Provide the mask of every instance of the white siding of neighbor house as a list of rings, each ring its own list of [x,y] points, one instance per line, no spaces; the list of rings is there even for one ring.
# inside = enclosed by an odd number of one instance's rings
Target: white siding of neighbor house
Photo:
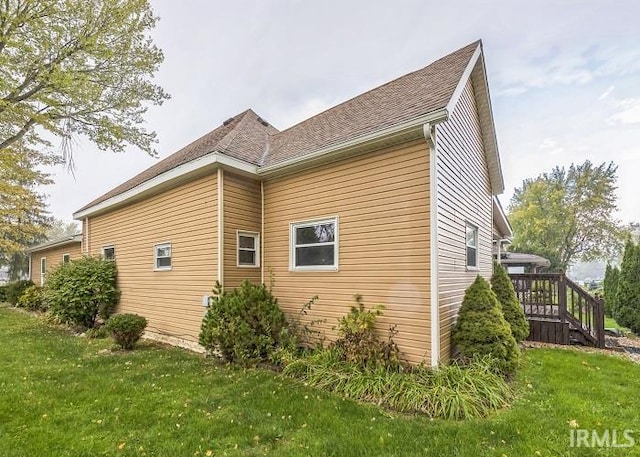
[[[492,195],[489,174],[472,82],[469,80],[449,120],[437,126],[437,184],[438,192],[437,201],[438,223],[437,231],[438,241],[438,284],[440,332],[440,360],[445,361],[450,357],[452,348],[450,339],[451,331],[466,289],[479,274],[488,279],[492,271]],[[467,222],[477,226],[479,235],[478,248],[478,270],[466,270],[466,226]]]

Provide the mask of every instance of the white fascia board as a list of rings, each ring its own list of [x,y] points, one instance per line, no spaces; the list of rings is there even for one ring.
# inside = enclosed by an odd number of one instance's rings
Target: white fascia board
[[[446,108],[449,113],[452,113],[460,97],[466,86],[467,81],[468,81],[479,58],[482,52],[481,46],[480,42],[477,47],[467,65],[448,103]]]
[[[322,157],[331,158],[337,153],[345,152],[356,147],[362,146],[379,140],[385,137],[391,136],[418,128],[422,129],[423,125],[427,123],[435,123],[444,121],[448,118],[449,112],[445,109],[441,109],[408,121],[343,142],[321,149],[312,153],[290,159],[273,165],[262,167],[258,169],[258,174],[262,176],[268,176],[282,170],[302,164],[306,162],[311,162]]]
[[[77,235],[75,236],[67,237],[61,240],[57,240],[52,242],[45,243],[28,249],[24,252],[32,253],[50,249],[56,247],[78,243],[81,243],[81,239],[78,239]]]
[[[131,189],[106,200],[86,209],[73,214],[74,219],[80,220],[85,217],[100,211],[105,210],[114,205],[125,202],[144,192],[148,191],[160,185],[201,169],[205,167],[218,165],[236,169],[242,172],[257,176],[257,166],[251,164],[216,151],[194,160],[174,168],[138,185]]]

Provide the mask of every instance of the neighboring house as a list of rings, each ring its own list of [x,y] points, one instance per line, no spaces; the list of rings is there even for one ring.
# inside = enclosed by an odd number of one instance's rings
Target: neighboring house
[[[50,271],[60,264],[81,258],[82,254],[81,244],[82,240],[82,234],[78,234],[49,241],[28,249],[29,259],[29,278],[36,284],[43,285],[45,280],[46,273]]]
[[[311,310],[312,319],[327,319],[320,327],[328,334],[353,303],[353,294],[362,294],[367,305],[386,304],[379,329],[384,330],[397,323],[396,341],[407,360],[435,364],[451,356],[450,332],[466,288],[478,274],[489,278],[492,271],[493,197],[504,190],[481,42],[475,42],[425,67],[347,101],[281,132],[250,110],[228,119],[219,127],[78,210],[73,216],[83,223],[83,251],[91,255],[104,254],[116,258],[121,299],[118,311],[144,314],[153,333],[172,336],[175,343],[197,342],[206,299],[217,279],[227,288],[238,286],[243,279],[274,284],[274,292],[284,310],[295,315],[314,294],[320,297]]]

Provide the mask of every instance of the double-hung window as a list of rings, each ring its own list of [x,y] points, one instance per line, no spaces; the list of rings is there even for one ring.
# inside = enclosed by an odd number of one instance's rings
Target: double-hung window
[[[63,254],[62,259],[63,264],[69,263],[70,261],[70,254],[66,253],[68,254]]]
[[[156,271],[171,270],[172,266],[172,254],[171,243],[162,243],[154,246],[154,268]]]
[[[40,284],[43,285],[44,285],[45,278],[46,272],[46,257],[42,257],[40,263]]]
[[[466,225],[466,265],[467,269],[473,270],[478,268],[478,228],[475,226],[468,223]]]
[[[259,234],[254,232],[249,232],[237,231],[237,267],[259,267]]]
[[[295,271],[338,270],[338,217],[333,217],[325,219],[293,223],[290,224],[290,270]]]

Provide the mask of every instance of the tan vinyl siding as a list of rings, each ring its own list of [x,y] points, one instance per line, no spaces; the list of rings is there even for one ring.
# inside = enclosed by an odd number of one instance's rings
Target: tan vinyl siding
[[[272,273],[275,280],[275,293],[286,312],[297,314],[303,304],[316,294],[320,297],[310,312],[310,319],[327,319],[320,327],[329,336],[339,317],[346,314],[353,303],[353,294],[360,293],[368,306],[380,303],[386,304],[385,314],[380,320],[379,328],[385,335],[390,324],[397,324],[399,332],[395,339],[404,355],[409,361],[418,362],[429,358],[430,237],[429,232],[429,153],[424,140],[385,149],[276,180],[264,182],[265,202],[264,263],[265,281]],[[289,223],[338,216],[339,244],[339,271],[307,272],[289,272]]]
[[[41,259],[46,256],[46,271],[47,273],[51,271],[62,263],[64,254],[70,254],[70,260],[76,260],[82,257],[81,246],[81,242],[75,242],[63,246],[51,247],[53,248],[31,253],[31,280],[37,285],[41,284],[40,270],[41,266]]]
[[[217,179],[215,175],[204,177],[106,214],[89,218],[91,254],[99,255],[103,246],[114,245],[118,274],[118,282],[122,295],[117,312],[141,314],[149,320],[148,330],[190,340],[196,341],[205,309],[202,305],[202,296],[210,294],[217,276]],[[170,241],[172,250],[172,269],[168,271],[154,271],[154,245]]]
[[[482,141],[482,137],[472,85],[469,80],[449,120],[437,126],[438,173],[438,259],[439,309],[441,344],[441,360],[446,361],[451,354],[450,332],[466,289],[479,273],[489,279],[492,269],[492,197],[487,162]],[[478,226],[478,270],[466,271],[466,222]]]
[[[261,273],[260,267],[237,267],[237,231],[260,233],[261,227],[261,182],[237,176],[225,171],[224,176],[224,282],[225,289],[239,286],[245,278],[255,283],[260,283]]]

